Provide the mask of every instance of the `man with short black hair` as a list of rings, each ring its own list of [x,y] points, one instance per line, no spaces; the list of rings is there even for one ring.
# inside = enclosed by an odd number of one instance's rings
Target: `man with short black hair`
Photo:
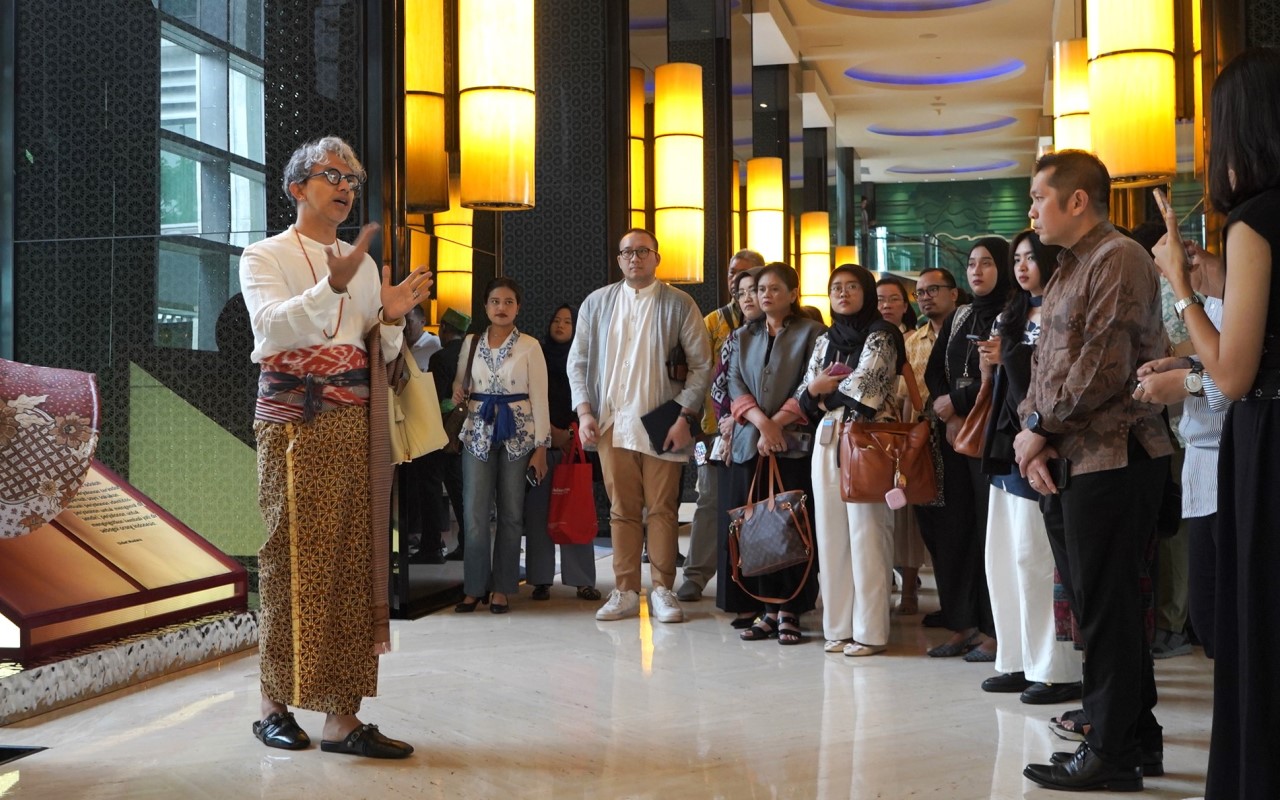
[[[1077,752],[1054,754],[1051,765],[1028,764],[1023,775],[1050,789],[1139,791],[1143,776],[1163,773],[1161,733],[1153,713],[1156,700],[1152,658],[1145,634],[1139,582],[1146,572],[1144,550],[1152,538],[1173,447],[1158,404],[1144,402],[1140,383],[1133,389],[1138,367],[1168,352],[1161,317],[1157,272],[1147,251],[1108,222],[1110,178],[1105,166],[1093,154],[1068,149],[1040,158],[1032,181],[1030,219],[1042,242],[1063,247],[1057,270],[1044,291],[1041,336],[1033,357],[1031,385],[1020,409],[1024,427],[1015,440],[1016,460],[1031,486],[1046,497],[1042,504],[1058,567],[1084,640],[1083,702],[1090,729]]]
[[[615,620],[639,614],[641,556],[646,537],[642,515],[647,508],[648,549],[653,587],[650,598],[654,618],[662,622],[679,622],[685,619],[674,592],[678,530],[677,522],[682,466],[689,459],[687,449],[701,424],[699,414],[710,382],[711,358],[706,328],[696,303],[689,295],[656,279],[660,257],[656,237],[646,229],[633,228],[622,235],[617,258],[624,280],[596,290],[583,301],[567,365],[573,403],[579,417],[579,434],[583,445],[597,447],[611,507],[611,531],[616,587],[596,615],[598,620]],[[680,408],[658,451],[651,443],[642,417],[674,400]],[[682,349],[687,371],[679,375],[670,355]]]

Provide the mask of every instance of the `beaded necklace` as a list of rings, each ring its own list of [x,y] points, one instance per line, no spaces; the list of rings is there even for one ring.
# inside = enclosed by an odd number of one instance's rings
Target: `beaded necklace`
[[[301,241],[300,235],[294,226],[295,237],[307,263],[314,282],[318,284],[318,279],[311,261],[305,247]],[[345,296],[340,301],[338,318],[334,332],[330,334],[322,328],[322,332],[326,339],[332,340],[336,335],[340,327],[344,310]],[[340,240],[335,239],[335,248],[339,256],[341,256],[340,244]]]

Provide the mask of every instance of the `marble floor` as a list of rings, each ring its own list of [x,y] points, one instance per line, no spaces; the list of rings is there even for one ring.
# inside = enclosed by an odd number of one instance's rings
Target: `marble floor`
[[[717,798],[744,800],[792,798],[1062,798],[1021,778],[1022,765],[1072,746],[1051,735],[1045,720],[1069,706],[1025,706],[1013,695],[987,695],[977,688],[992,667],[923,656],[946,633],[920,627],[918,617],[895,618],[890,651],[862,659],[823,654],[819,615],[806,616],[807,642],[782,648],[775,641],[741,642],[711,598],[685,605],[687,622],[667,626],[643,616],[609,624],[593,619],[597,603],[576,600],[572,589],[556,585],[551,602],[532,603],[526,586],[508,615],[438,613],[418,620],[392,622],[396,651],[382,659],[380,697],[367,701],[361,717],[416,745],[416,755],[402,762],[379,762],[310,750],[295,753],[264,748],[249,732],[258,710],[258,657],[254,650],[0,729],[0,746],[46,746],[47,750],[0,765],[0,799],[121,800],[244,798]],[[1198,649],[1193,655],[1157,662],[1167,775],[1145,781],[1147,795],[1161,799],[1202,795],[1210,717],[1211,665]],[[300,711],[299,722],[319,739],[321,715]],[[603,592],[613,587],[607,558],[599,563]],[[936,596],[925,586],[921,606],[936,609]]]

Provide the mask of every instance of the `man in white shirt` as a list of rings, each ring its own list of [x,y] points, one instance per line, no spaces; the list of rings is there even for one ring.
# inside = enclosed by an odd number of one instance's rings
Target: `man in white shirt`
[[[700,420],[698,416],[711,376],[711,354],[706,329],[695,301],[686,293],[657,280],[658,243],[652,232],[636,228],[624,233],[617,258],[624,280],[593,292],[583,303],[567,365],[574,408],[579,416],[579,434],[584,445],[598,449],[611,506],[611,531],[616,588],[595,616],[602,621],[638,615],[641,559],[646,537],[642,514],[647,508],[648,550],[653,588],[650,599],[654,617],[663,622],[683,622],[683,613],[672,590],[676,566],[681,471]],[[661,453],[652,446],[641,417],[674,399],[681,412],[667,431]],[[677,372],[670,355],[682,349],[688,372]]]

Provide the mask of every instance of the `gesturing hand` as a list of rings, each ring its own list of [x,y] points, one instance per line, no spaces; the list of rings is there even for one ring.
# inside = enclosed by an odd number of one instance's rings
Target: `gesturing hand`
[[[329,272],[329,283],[334,291],[343,292],[354,277],[368,252],[372,240],[381,227],[378,223],[367,223],[362,228],[352,248],[341,254],[337,245],[324,247]]]
[[[382,282],[380,297],[384,318],[391,320],[400,318],[414,306],[425,300],[433,283],[432,274],[425,265],[416,268],[399,284],[391,285],[391,265],[384,265],[382,269]]]

